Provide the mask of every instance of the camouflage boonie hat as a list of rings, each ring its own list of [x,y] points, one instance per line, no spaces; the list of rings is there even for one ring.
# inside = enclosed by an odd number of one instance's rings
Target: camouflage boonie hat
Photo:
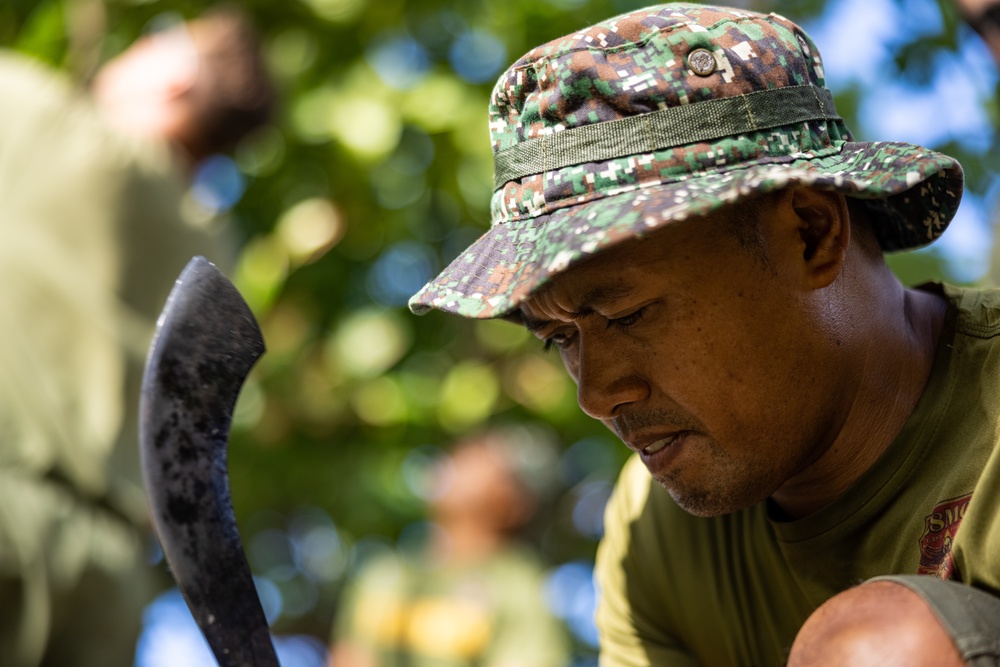
[[[527,53],[501,76],[490,99],[489,122],[495,160],[495,190],[491,202],[492,228],[409,301],[415,314],[438,309],[477,319],[506,316],[550,278],[613,244],[649,233],[673,221],[703,215],[741,199],[793,185],[805,185],[871,201],[879,243],[885,252],[927,245],[941,234],[958,207],[964,178],[956,160],[912,144],[889,142],[856,143],[836,112],[816,46],[798,26],[779,15],[692,4],[666,4],[635,11],[550,42]]]

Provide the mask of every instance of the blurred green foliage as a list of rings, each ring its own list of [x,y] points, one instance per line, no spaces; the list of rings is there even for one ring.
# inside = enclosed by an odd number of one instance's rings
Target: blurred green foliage
[[[327,561],[301,572],[271,577],[291,600],[303,586],[311,586],[311,603],[287,607],[276,628],[326,637],[353,545],[374,537],[393,543],[422,519],[422,505],[412,479],[427,455],[486,419],[543,424],[563,452],[557,485],[531,536],[551,563],[592,558],[596,535],[574,523],[574,511],[600,512],[600,501],[580,510],[596,490],[606,489],[624,459],[625,449],[576,407],[574,389],[555,357],[515,326],[502,322],[471,322],[435,313],[419,318],[407,313],[404,298],[487,228],[492,169],[485,115],[489,93],[498,72],[528,49],[571,30],[646,4],[639,0],[249,0],[241,4],[257,22],[284,100],[275,122],[243,142],[234,157],[246,181],[246,191],[230,213],[242,250],[234,278],[260,320],[269,350],[254,371],[241,399],[230,447],[231,485],[237,513],[250,543],[259,535],[324,524],[319,517],[332,517],[337,548],[327,550]],[[199,0],[5,0],[0,5],[0,45],[25,51],[82,78],[165,15],[193,16],[209,5]],[[893,45],[896,76],[925,81],[929,63],[964,39],[975,39],[946,0],[940,0],[942,34],[909,42],[905,34]],[[941,147],[964,160],[973,189],[985,189],[997,152],[975,153],[956,145]],[[748,5],[804,21],[823,12],[824,0],[757,1]],[[938,258],[925,255],[893,258],[893,266],[911,282],[945,274]],[[841,112],[853,127],[863,88],[836,91]],[[258,572],[285,563],[262,541],[250,554]]]

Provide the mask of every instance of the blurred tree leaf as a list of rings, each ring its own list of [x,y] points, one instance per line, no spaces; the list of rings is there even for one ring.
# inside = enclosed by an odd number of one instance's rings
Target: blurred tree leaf
[[[12,46],[23,52],[55,66],[62,62],[68,45],[68,35],[66,29],[63,4],[57,0],[46,0],[36,4],[21,19],[19,28],[13,36]]]

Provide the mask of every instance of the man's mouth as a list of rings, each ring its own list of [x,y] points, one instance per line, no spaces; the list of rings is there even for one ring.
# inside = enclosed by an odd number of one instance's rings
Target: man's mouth
[[[670,436],[670,437],[658,440],[654,442],[642,449],[642,453],[649,455],[661,450],[673,442],[676,438],[676,436]]]
[[[680,433],[676,433],[666,437],[656,440],[642,448],[641,452],[646,455],[651,455],[659,451],[672,444],[680,435]]]

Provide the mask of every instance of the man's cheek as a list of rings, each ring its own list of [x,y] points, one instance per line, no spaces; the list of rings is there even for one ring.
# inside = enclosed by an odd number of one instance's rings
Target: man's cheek
[[[576,386],[579,387],[579,376],[577,364],[577,359],[568,351],[564,350],[560,350],[560,358],[564,368]]]

